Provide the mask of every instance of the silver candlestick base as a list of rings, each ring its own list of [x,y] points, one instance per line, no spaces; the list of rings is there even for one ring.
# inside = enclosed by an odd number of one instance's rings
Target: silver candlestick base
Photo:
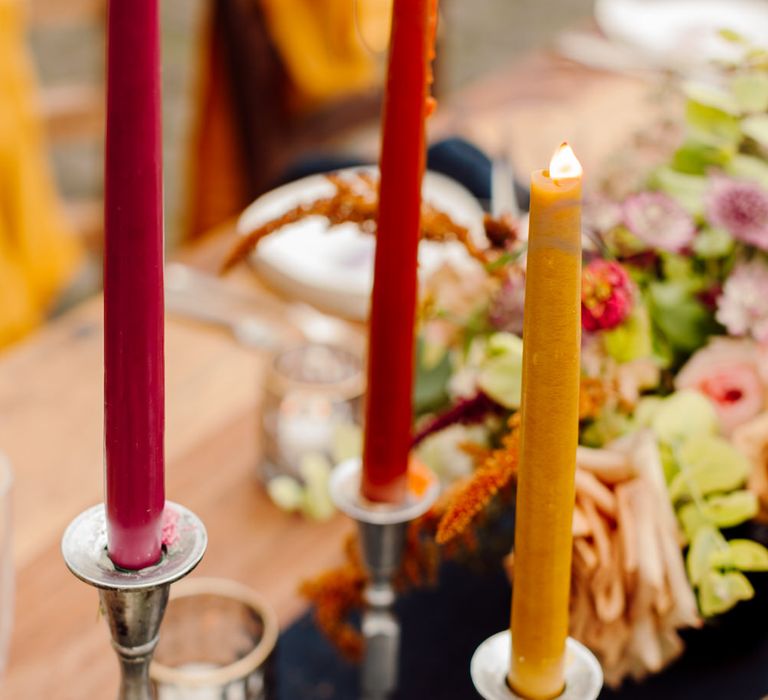
[[[392,581],[400,567],[408,524],[428,511],[439,494],[439,483],[435,480],[421,498],[408,497],[403,504],[392,505],[367,502],[360,495],[362,466],[360,459],[351,459],[334,468],[330,482],[331,497],[337,508],[358,522],[363,559],[370,577],[364,596],[367,607],[363,614],[362,631],[366,644],[362,668],[361,687],[364,700],[386,700],[397,688],[399,662],[400,625],[393,611],[396,596]]]
[[[150,700],[154,697],[149,676],[149,665],[158,640],[159,630],[168,599],[171,584],[190,573],[201,560],[207,545],[207,534],[203,523],[190,511],[179,505],[168,502],[165,507],[177,512],[176,540],[166,548],[160,563],[138,571],[126,571],[115,568],[107,553],[107,532],[104,505],[95,506],[77,516],[65,531],[62,541],[62,552],[68,568],[78,578],[99,590],[101,606],[107,618],[112,640],[121,668],[121,682],[118,700]]]
[[[510,689],[507,680],[511,657],[511,635],[508,629],[489,638],[478,647],[471,661],[471,676],[476,689],[485,700],[526,700]],[[568,637],[566,648],[565,688],[556,700],[597,700],[603,685],[603,675],[601,666],[594,655],[582,644]]]

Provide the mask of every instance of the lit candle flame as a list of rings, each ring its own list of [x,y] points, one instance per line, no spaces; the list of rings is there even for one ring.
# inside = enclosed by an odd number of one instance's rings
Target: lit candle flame
[[[549,175],[553,180],[570,179],[580,177],[583,172],[582,166],[576,157],[571,147],[567,142],[563,142],[556,151],[551,160],[549,168]]]

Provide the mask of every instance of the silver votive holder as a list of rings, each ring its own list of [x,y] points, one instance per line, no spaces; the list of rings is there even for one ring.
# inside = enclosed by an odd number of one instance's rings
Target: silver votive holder
[[[362,619],[362,632],[365,642],[365,652],[361,672],[361,699],[366,700],[387,700],[396,689],[398,682],[400,643],[400,624],[394,612],[396,597],[393,580],[401,565],[408,525],[430,509],[439,494],[439,483],[436,477],[420,497],[409,494],[401,504],[383,504],[366,501],[360,494],[362,468],[361,459],[350,459],[337,466],[332,473],[330,484],[331,497],[337,508],[356,521],[358,525],[363,559],[370,578],[364,592],[365,608]]]
[[[156,650],[150,673],[159,700],[267,700],[273,696],[273,654],[278,638],[278,622],[276,614],[261,596],[246,586],[230,580],[201,578],[186,580],[174,588],[166,613],[162,636]]]
[[[511,633],[507,629],[484,641],[478,648],[472,658],[470,668],[473,683],[478,693],[486,700],[527,700],[510,689],[507,680],[511,657]],[[603,672],[598,660],[587,647],[572,638],[568,638],[566,647],[565,688],[556,700],[597,700],[603,686]]]
[[[361,417],[361,403],[364,386],[363,366],[359,354],[349,349],[327,344],[307,343],[286,349],[275,355],[267,370],[261,422],[263,453],[261,476],[266,483],[278,476],[288,476],[303,482],[302,461],[308,455],[318,455],[331,461],[339,431],[359,426]]]

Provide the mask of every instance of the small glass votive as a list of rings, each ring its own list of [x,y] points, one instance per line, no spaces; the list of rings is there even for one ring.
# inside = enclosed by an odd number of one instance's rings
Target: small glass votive
[[[265,384],[265,394],[262,412],[262,430],[263,446],[262,477],[265,483],[278,476],[289,476],[303,481],[301,466],[307,455],[319,455],[332,461],[335,457],[334,450],[339,435],[359,428],[361,405],[364,383],[362,361],[359,355],[347,349],[325,344],[305,344],[285,350],[276,356],[269,368]]]
[[[273,697],[272,658],[278,636],[278,623],[276,614],[256,592],[241,584],[229,580],[198,578],[174,584],[150,672],[158,700],[268,700]]]

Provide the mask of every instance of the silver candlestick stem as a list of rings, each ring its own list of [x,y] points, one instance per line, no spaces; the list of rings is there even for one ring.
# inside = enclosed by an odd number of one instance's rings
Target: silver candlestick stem
[[[369,582],[364,593],[366,605],[362,621],[362,631],[366,646],[362,668],[361,687],[363,700],[385,700],[397,689],[399,662],[400,626],[393,609],[396,597],[392,579],[400,568],[408,524],[428,511],[439,494],[439,485],[436,479],[420,498],[410,497],[402,504],[392,505],[367,502],[360,496],[361,463],[358,458],[341,463],[334,469],[330,483],[331,497],[338,508],[358,523],[363,559],[369,574]]]
[[[175,541],[168,545],[160,562],[156,565],[137,571],[126,571],[117,569],[107,555],[106,519],[104,505],[98,505],[80,514],[68,527],[62,539],[62,551],[66,564],[76,577],[98,589],[102,608],[106,616],[112,638],[112,643],[121,665],[121,682],[118,700],[151,700],[154,696],[149,677],[149,667],[168,599],[171,584],[190,573],[201,560],[207,545],[207,535],[203,523],[190,511],[179,505],[168,502],[165,507],[177,513]]]
[[[511,635],[508,629],[489,638],[480,645],[473,656],[471,663],[471,676],[476,689],[485,700],[526,700],[510,689],[507,680],[511,657]],[[603,685],[603,675],[601,667],[594,655],[583,645],[572,638],[568,638],[566,648],[565,688],[556,700],[597,700]]]

